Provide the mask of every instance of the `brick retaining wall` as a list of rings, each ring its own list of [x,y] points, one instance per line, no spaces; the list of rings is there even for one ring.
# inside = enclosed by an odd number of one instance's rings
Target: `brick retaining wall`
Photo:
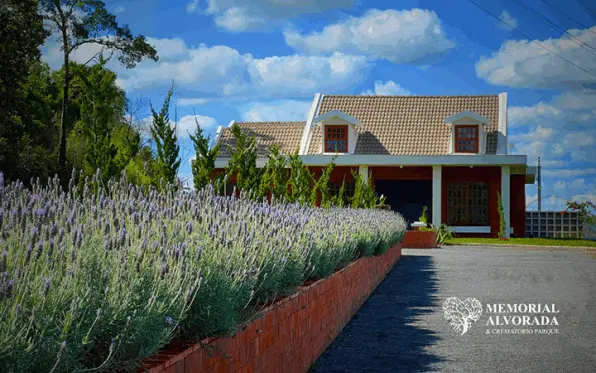
[[[400,258],[402,245],[399,244],[380,256],[363,258],[347,266],[329,277],[302,288],[295,294],[279,301],[264,310],[261,317],[248,323],[244,329],[231,338],[218,338],[191,345],[180,342],[165,350],[148,361],[140,371],[155,373],[218,373],[222,372],[247,373],[275,372],[292,373],[306,373],[317,359],[333,341]]]

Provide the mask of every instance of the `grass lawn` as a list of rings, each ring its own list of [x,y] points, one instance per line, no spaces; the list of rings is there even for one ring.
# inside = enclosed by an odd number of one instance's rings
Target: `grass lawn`
[[[455,238],[448,240],[444,243],[445,245],[468,244],[492,244],[515,245],[524,245],[547,246],[573,246],[596,247],[596,241],[585,240],[573,238],[511,238],[508,240],[502,240],[495,238]]]

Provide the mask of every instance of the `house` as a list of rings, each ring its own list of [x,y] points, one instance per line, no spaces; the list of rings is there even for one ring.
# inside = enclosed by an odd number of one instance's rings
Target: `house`
[[[344,179],[348,184],[353,182],[352,169],[373,183],[378,194],[386,195],[386,203],[399,212],[411,223],[417,220],[424,204],[428,207],[429,221],[436,225],[446,224],[461,236],[497,236],[499,231],[498,192],[502,199],[507,235],[525,236],[525,185],[534,183],[536,169],[528,166],[526,155],[509,155],[507,139],[507,94],[502,93],[497,95],[459,96],[361,96],[316,94],[308,116],[304,122],[237,123],[242,129],[256,136],[259,155],[258,166],[266,164],[265,154],[269,146],[277,143],[285,153],[298,152],[302,159],[316,174],[337,154],[332,180],[337,187]],[[234,144],[229,128],[219,127],[213,141],[223,144],[215,168],[225,168],[229,159],[228,146]]]

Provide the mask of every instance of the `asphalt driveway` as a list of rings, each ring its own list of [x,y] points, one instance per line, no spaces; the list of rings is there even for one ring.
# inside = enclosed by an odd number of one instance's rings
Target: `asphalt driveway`
[[[455,246],[447,248],[428,250],[407,249],[398,264],[335,341],[317,361],[310,372],[317,373],[362,372],[541,372],[596,372],[596,258],[583,252],[573,251],[525,250]],[[482,303],[483,313],[462,336],[452,328],[444,316],[443,303],[448,297],[475,298]],[[557,314],[492,313],[487,304],[531,304],[554,305]],[[497,314],[504,323],[504,316],[528,315],[549,317],[551,325],[542,326],[487,325],[491,317],[494,324]],[[553,315],[559,325],[552,325]]]

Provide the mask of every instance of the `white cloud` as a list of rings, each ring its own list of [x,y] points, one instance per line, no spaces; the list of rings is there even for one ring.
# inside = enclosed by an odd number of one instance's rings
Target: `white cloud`
[[[189,137],[189,133],[194,134],[196,130],[197,121],[201,129],[203,129],[217,126],[218,124],[214,118],[206,116],[198,115],[187,115],[179,119],[177,123],[177,134],[179,138]]]
[[[123,6],[119,6],[115,8],[114,13],[117,14],[122,13],[126,11],[126,8]]]
[[[242,121],[268,122],[283,121],[305,121],[312,104],[312,101],[282,100],[265,103],[258,102],[249,104],[240,109]]]
[[[142,61],[133,69],[126,69],[113,58],[108,64],[108,68],[118,73],[118,84],[127,91],[131,91],[153,87],[169,87],[174,80],[176,87],[182,87],[186,90],[201,94],[206,99],[218,97],[267,98],[289,98],[311,96],[317,91],[329,93],[348,90],[367,76],[371,65],[364,56],[354,56],[335,53],[329,56],[305,56],[301,55],[275,56],[257,59],[250,54],[242,54],[235,49],[224,45],[212,46],[201,45],[195,48],[189,48],[181,38],[167,39],[148,38],[148,42],[155,46],[160,58],[158,62],[147,60]],[[51,38],[44,47],[43,59],[56,69],[61,67],[62,56],[56,38]],[[73,53],[72,60],[78,62],[86,62],[102,48],[96,44],[84,45]]]
[[[575,169],[546,169],[542,171],[543,175],[548,176],[567,178],[588,175],[596,175],[596,168],[577,168]]]
[[[159,59],[159,63],[174,61],[182,56],[188,55],[189,52],[184,41],[179,38],[163,39],[147,37],[147,42],[155,47],[158,52]],[[59,39],[56,35],[52,35],[46,41],[42,49],[42,59],[46,62],[54,69],[60,69],[63,63],[63,53],[60,49]],[[70,60],[79,63],[85,63],[102,51],[106,58],[112,53],[99,44],[91,43],[85,44],[74,50],[71,54]],[[109,68],[119,73],[129,71],[120,65],[117,60],[118,54],[116,51],[108,64]],[[138,66],[155,64],[154,62],[142,61]]]
[[[578,195],[574,195],[571,199],[573,201],[582,202],[586,202],[588,201],[594,203],[592,204],[596,204],[596,194],[576,194]]]
[[[208,102],[208,100],[203,98],[182,98],[177,101],[177,102],[179,106],[194,106],[203,105]]]
[[[586,185],[585,179],[583,179],[579,178],[581,179],[577,179],[573,180],[570,184],[570,187],[576,189],[585,190],[587,187],[587,183]]]
[[[538,104],[531,106],[513,106],[508,109],[508,127],[515,127],[537,123],[541,122],[545,119],[551,119],[561,114],[561,110],[549,104],[540,101]]]
[[[576,87],[596,82],[596,76],[587,73],[565,61],[530,40],[509,40],[502,45],[499,51],[495,52],[489,57],[481,57],[475,66],[477,76],[485,80],[490,84],[521,88],[547,88]],[[568,37],[562,37],[557,39],[537,40],[544,46],[577,65],[588,71],[596,72],[596,59],[592,53]],[[596,45],[596,25],[589,29],[581,30],[573,29],[567,31],[574,37],[589,45]]]
[[[542,142],[551,140],[556,133],[554,129],[546,127],[543,127],[539,125],[539,126],[524,134],[515,134],[509,135],[509,139],[514,142]]]
[[[260,31],[269,29],[272,27],[282,25],[289,19],[303,15],[323,12],[327,10],[335,10],[350,7],[354,4],[354,0],[257,0],[207,0],[207,8],[204,12],[215,16],[215,21],[217,25],[230,31]],[[187,11],[190,7],[195,13],[199,2],[195,0],[187,6]]]
[[[143,63],[133,70],[121,70],[119,84],[127,90],[141,89],[153,86],[165,86],[175,80],[176,85],[192,91],[201,93],[209,97],[233,96],[272,97],[311,96],[317,91],[332,92],[349,88],[367,75],[370,65],[364,57],[344,55],[337,53],[330,56],[275,56],[258,59],[253,58],[250,54],[241,54],[236,50],[227,46],[211,46],[202,45],[195,49],[188,49],[174,60],[167,60],[156,63]]]
[[[507,11],[504,10],[499,17],[499,19],[507,24],[512,27],[509,27],[501,22],[498,22],[499,27],[501,28],[509,31],[518,27],[518,20],[510,15]]]
[[[385,82],[381,81],[374,81],[374,90],[367,90],[362,92],[362,95],[412,95],[412,93],[398,84],[390,80]]]
[[[299,51],[312,54],[340,52],[348,54],[361,54],[398,63],[416,63],[425,64],[429,57],[436,57],[454,47],[455,43],[447,38],[437,15],[432,11],[417,9],[399,11],[391,9],[383,11],[372,8],[361,17],[352,17],[345,21],[324,27],[322,31],[304,35],[292,30],[285,30],[284,35],[287,44]]]
[[[199,10],[198,6],[199,0],[193,0],[188,3],[187,4],[186,8],[188,13],[194,13],[198,11]]]
[[[565,190],[567,187],[567,185],[565,181],[560,180],[555,183],[554,188],[558,190]]]

